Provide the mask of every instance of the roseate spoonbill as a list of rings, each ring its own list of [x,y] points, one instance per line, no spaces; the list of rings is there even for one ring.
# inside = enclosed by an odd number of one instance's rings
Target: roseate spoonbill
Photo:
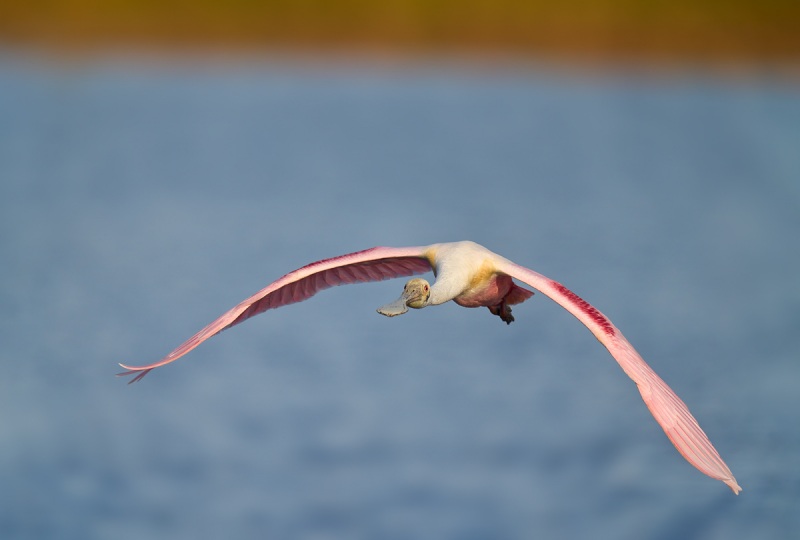
[[[267,310],[306,300],[321,290],[337,285],[381,280],[424,273],[432,270],[437,279],[432,286],[424,279],[414,278],[407,282],[399,299],[377,309],[382,315],[393,316],[405,313],[409,307],[418,309],[452,300],[463,307],[486,307],[508,325],[514,320],[510,306],[526,301],[534,293],[513,283],[516,279],[545,294],[581,321],[608,350],[628,376],[636,383],[645,403],[670,440],[686,460],[706,475],[724,482],[738,495],[741,490],[734,477],[684,403],[646,363],[622,334],[605,315],[561,284],[527,268],[518,265],[473,242],[465,241],[404,248],[378,247],[315,262],[287,274],[223,314],[158,362],[143,366],[120,365],[127,371],[118,375],[136,375],[130,382],[138,381],[153,369],[175,361],[217,333]]]

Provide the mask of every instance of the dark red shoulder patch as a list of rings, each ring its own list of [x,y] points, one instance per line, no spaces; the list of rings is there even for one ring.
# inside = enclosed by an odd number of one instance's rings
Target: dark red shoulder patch
[[[576,294],[558,282],[552,281],[552,285],[571,302],[592,319],[596,323],[600,326],[607,335],[612,336],[616,334],[614,327],[608,319],[593,306]]]

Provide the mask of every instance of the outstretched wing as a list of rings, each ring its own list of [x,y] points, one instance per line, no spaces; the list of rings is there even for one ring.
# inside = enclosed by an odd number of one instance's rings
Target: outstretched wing
[[[315,262],[287,274],[218,317],[158,362],[143,366],[132,366],[120,364],[127,371],[117,375],[123,376],[137,374],[131,383],[139,380],[151,370],[177,360],[214,335],[251,317],[267,310],[306,300],[321,290],[334,286],[346,284],[376,281],[424,273],[431,270],[431,264],[425,254],[426,247],[391,248],[387,247],[376,247],[369,249]]]
[[[738,495],[741,489],[731,472],[684,403],[664,381],[655,373],[608,318],[587,302],[561,284],[531,270],[503,259],[497,265],[498,270],[535,288],[552,299],[572,314],[585,325],[608,350],[628,376],[636,383],[645,403],[670,440],[685,459],[706,475],[724,482]]]

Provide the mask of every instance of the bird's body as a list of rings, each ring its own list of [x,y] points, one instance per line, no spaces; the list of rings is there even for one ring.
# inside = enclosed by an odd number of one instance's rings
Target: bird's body
[[[465,307],[486,307],[508,324],[513,321],[510,306],[528,300],[534,293],[514,283],[516,279],[547,295],[581,321],[609,351],[629,377],[634,380],[648,408],[680,453],[700,471],[727,484],[737,494],[741,489],[730,471],[683,402],[646,363],[608,318],[587,302],[559,283],[508,260],[473,242],[466,241],[405,248],[378,247],[312,263],[284,276],[217,318],[159,362],[143,366],[120,365],[128,371],[120,375],[136,375],[132,382],[137,381],[153,369],[175,361],[215,334],[261,312],[304,300],[321,290],[335,285],[382,280],[424,273],[432,270],[437,278],[431,287],[424,279],[415,278],[409,281],[399,299],[378,309],[379,313],[389,316],[404,314],[410,307],[418,309],[451,301]]]

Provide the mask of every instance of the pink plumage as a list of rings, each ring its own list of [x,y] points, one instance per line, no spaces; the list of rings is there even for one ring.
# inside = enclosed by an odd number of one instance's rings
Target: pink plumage
[[[380,313],[390,316],[406,313],[408,307],[419,308],[452,300],[465,307],[484,306],[507,323],[514,321],[510,306],[527,300],[533,293],[518,286],[510,278],[516,279],[543,293],[562,306],[586,326],[607,349],[623,370],[636,384],[646,405],[669,439],[685,459],[703,473],[725,483],[738,495],[741,489],[731,472],[684,403],[660,377],[651,369],[611,321],[593,306],[561,284],[504,258],[473,242],[456,242],[420,247],[396,248],[378,247],[312,263],[287,274],[221,315],[158,362],[142,366],[120,365],[127,371],[119,375],[136,375],[130,382],[138,381],[153,369],[175,361],[217,333],[262,312],[308,299],[319,291],[333,286],[411,276],[433,270],[437,278],[433,286],[419,279],[409,281],[400,299],[379,309]]]
[[[383,280],[423,273],[431,270],[431,264],[423,255],[423,248],[398,248],[377,247],[315,262],[287,274],[238,304],[207,325],[158,362],[143,366],[131,366],[120,364],[126,370],[121,376],[137,374],[129,383],[137,382],[152,370],[177,360],[216,334],[262,312],[305,300],[322,290],[338,285]]]

